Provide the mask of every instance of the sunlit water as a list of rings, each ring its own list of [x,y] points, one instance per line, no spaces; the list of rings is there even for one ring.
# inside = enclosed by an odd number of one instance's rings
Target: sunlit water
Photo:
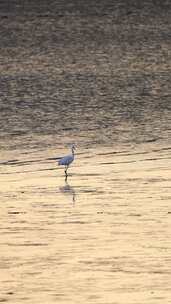
[[[132,15],[121,21],[114,15],[96,16],[64,15],[56,17],[22,17],[4,18],[0,19],[2,36],[1,43],[3,47],[0,51],[1,60],[0,139],[0,272],[0,301],[13,304],[28,303],[40,303],[145,304],[153,304],[170,303],[171,285],[171,245],[170,241],[171,227],[171,178],[170,103],[169,90],[170,78],[168,62],[169,26],[166,18],[153,19],[132,19]],[[64,170],[57,165],[57,159],[69,152],[70,143],[77,143],[76,158],[70,169],[68,178],[65,182]]]
[[[10,159],[10,153],[8,162],[1,163],[1,234],[0,238],[1,248],[1,301],[10,301],[16,303],[115,303],[112,299],[116,299],[116,303],[138,303],[140,298],[142,303],[169,303],[170,293],[170,220],[171,212],[170,205],[171,193],[170,189],[171,181],[170,169],[167,164],[170,160],[170,147],[161,149],[150,144],[142,147],[138,150],[106,148],[78,148],[78,154],[70,172],[67,182],[65,182],[63,169],[57,167],[54,160],[48,160],[50,155],[60,155],[64,153],[64,149],[39,152],[35,150],[33,154],[17,154],[15,160]]]

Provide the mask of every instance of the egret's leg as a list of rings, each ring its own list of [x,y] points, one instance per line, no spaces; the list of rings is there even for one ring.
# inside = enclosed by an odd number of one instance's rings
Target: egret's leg
[[[67,176],[68,176],[67,172],[68,166],[65,166],[65,180],[67,180]]]

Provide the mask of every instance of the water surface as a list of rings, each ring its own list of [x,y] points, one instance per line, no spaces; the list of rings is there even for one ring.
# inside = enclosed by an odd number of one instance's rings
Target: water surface
[[[0,257],[0,302],[19,303],[41,303],[144,304],[170,303],[171,281],[170,209],[171,191],[170,90],[169,52],[170,38],[169,7],[164,0],[160,9],[146,3],[144,8],[136,6],[129,8],[122,4],[108,5],[103,3],[91,5],[75,6],[72,2],[62,3],[56,7],[53,2],[40,8],[29,1],[24,15],[20,4],[16,10],[16,14],[4,3],[1,10],[0,89],[0,241],[1,248]],[[69,152],[70,143],[76,143],[77,147],[76,159],[69,170],[69,178],[65,181],[63,168],[57,166],[57,159]]]

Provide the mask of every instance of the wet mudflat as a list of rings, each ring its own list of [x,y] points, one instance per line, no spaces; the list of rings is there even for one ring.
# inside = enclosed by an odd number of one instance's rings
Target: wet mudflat
[[[170,59],[170,4],[167,0],[156,4],[150,1],[136,2],[130,6],[119,1],[88,1],[74,3],[70,1],[48,1],[26,1],[16,6],[16,1],[1,1],[0,6],[0,167],[0,302],[15,304],[39,303],[146,304],[169,304],[171,291],[171,246],[170,242],[171,226],[171,146]],[[69,146],[72,142],[77,145],[76,158],[69,172],[68,180],[65,181],[63,168],[57,166],[57,159],[69,152]]]

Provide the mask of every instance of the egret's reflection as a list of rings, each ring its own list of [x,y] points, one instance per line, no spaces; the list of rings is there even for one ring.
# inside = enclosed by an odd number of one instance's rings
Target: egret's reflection
[[[73,203],[75,203],[75,199],[76,195],[74,188],[68,184],[67,180],[65,180],[65,185],[61,187],[59,187],[59,189],[62,193],[72,195],[72,199]]]

